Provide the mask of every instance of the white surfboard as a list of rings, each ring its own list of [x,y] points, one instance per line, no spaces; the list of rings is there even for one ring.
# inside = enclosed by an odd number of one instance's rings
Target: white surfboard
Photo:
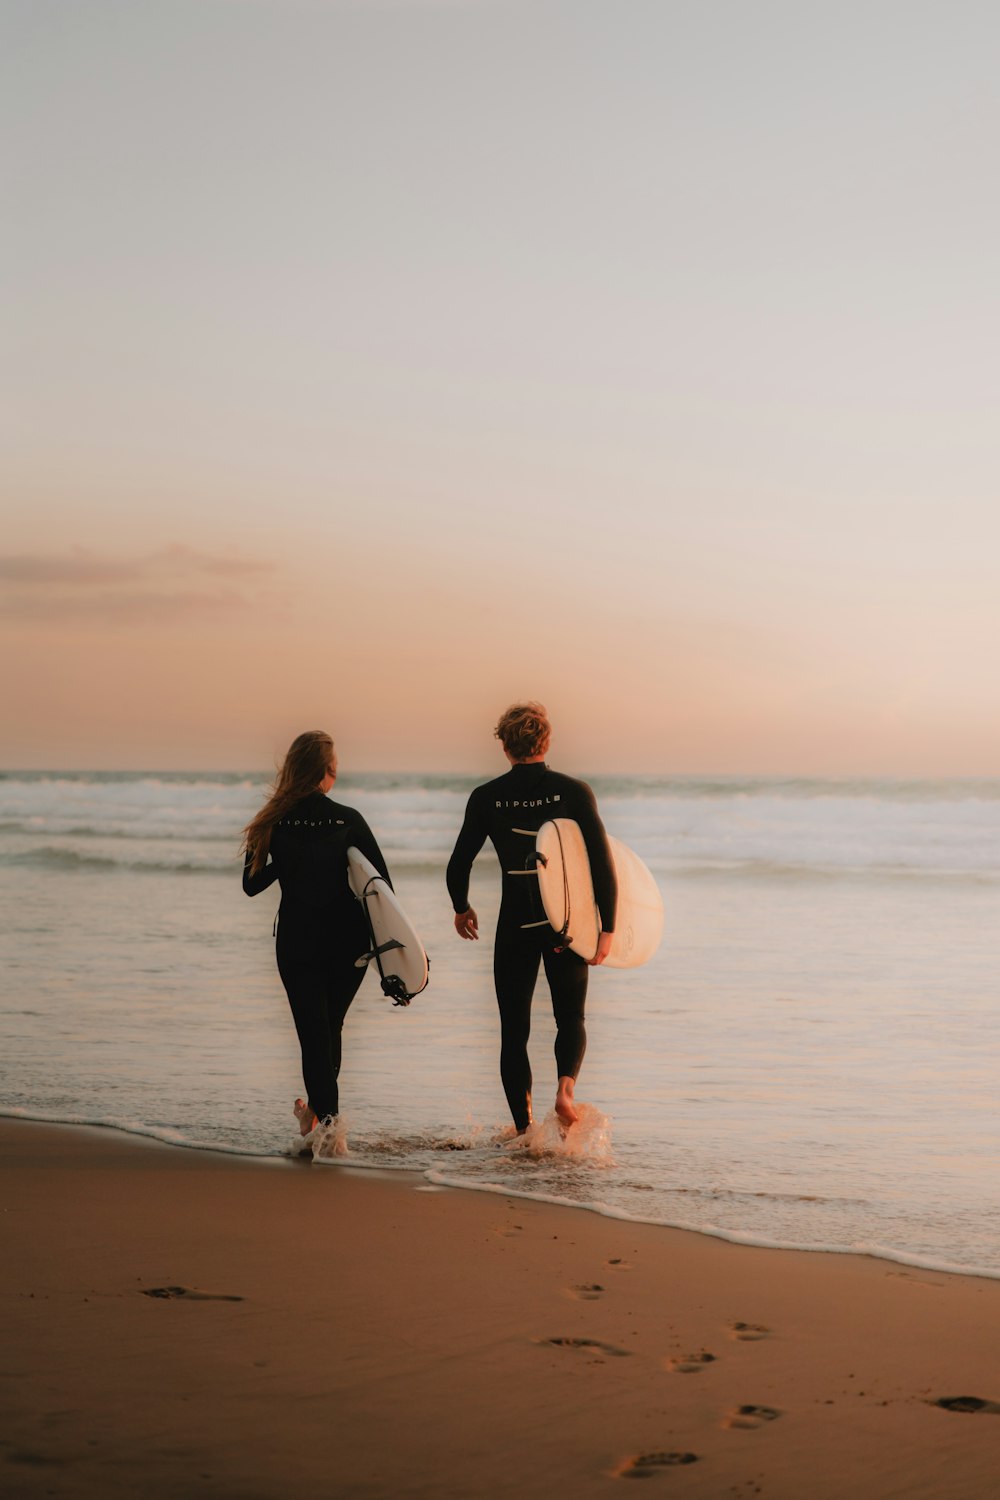
[[[422,943],[394,893],[374,865],[355,846],[347,849],[348,876],[352,891],[365,908],[372,940],[371,949],[356,960],[358,968],[374,961],[380,976],[383,993],[397,1005],[406,1005],[427,986],[429,975],[429,964]]]
[[[557,819],[543,824],[536,837],[539,885],[546,917],[555,930],[566,934],[566,945],[588,961],[596,954],[601,922],[595,902],[589,860],[582,832],[574,819]],[[611,950],[604,964],[617,968],[634,968],[646,962],[658,949],[663,931],[663,903],[656,881],[642,860],[629,847],[612,837],[608,838],[618,882],[617,917]]]

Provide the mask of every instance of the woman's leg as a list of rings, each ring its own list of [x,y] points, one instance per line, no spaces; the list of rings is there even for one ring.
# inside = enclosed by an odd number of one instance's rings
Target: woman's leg
[[[286,991],[300,1046],[303,1079],[308,1110],[320,1120],[337,1112],[337,1083],[331,1067],[329,1024],[327,1016],[325,976],[313,966],[285,964],[279,964],[279,971]]]
[[[320,1120],[339,1113],[338,1079],[341,1061],[341,1031],[347,1011],[364,976],[364,970],[337,964],[331,977],[332,962],[295,963],[279,956],[279,972],[287,994],[300,1045],[303,1077],[309,1110]]]
[[[326,978],[325,997],[325,1009],[327,1025],[327,1052],[329,1067],[329,1075],[332,1081],[333,1108],[327,1112],[336,1115],[339,1111],[339,1087],[338,1082],[342,1059],[342,1029],[350,1006],[365,976],[366,970],[355,967],[353,957],[349,955],[332,961]]]

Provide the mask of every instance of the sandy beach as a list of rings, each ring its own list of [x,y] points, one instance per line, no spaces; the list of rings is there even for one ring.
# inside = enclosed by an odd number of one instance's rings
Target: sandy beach
[[[1,1129],[4,1312],[2,1488],[6,1496],[314,1497],[611,1495],[622,1479],[647,1478],[653,1492],[689,1497],[765,1495],[775,1500],[994,1496],[1000,1472],[1000,1283],[920,1271],[874,1259],[756,1249],[507,1196],[432,1188],[417,1174],[380,1174],[182,1151],[105,1131],[4,1120]],[[966,1396],[988,1403],[979,1410],[946,1410],[934,1403]]]

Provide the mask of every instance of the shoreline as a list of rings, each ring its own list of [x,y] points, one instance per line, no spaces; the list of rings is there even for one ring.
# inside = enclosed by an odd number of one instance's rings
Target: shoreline
[[[1000,1282],[1000,1270],[936,1263],[928,1257],[904,1251],[848,1246],[794,1244],[751,1235],[747,1233],[653,1218],[641,1218],[607,1204],[579,1201],[551,1194],[534,1193],[504,1185],[450,1177],[438,1168],[395,1166],[368,1163],[356,1157],[352,1160],[340,1158],[319,1165],[319,1169],[418,1178],[432,1186],[458,1192],[467,1191],[543,1204],[554,1208],[574,1210],[629,1225],[642,1225],[683,1234],[703,1237],[738,1247],[812,1256],[859,1257],[928,1274]],[[293,1154],[249,1152],[217,1145],[167,1139],[148,1130],[123,1126],[112,1122],[74,1121],[36,1115],[13,1114],[0,1109],[0,1130],[4,1122],[49,1125],[66,1130],[108,1132],[125,1139],[177,1150],[275,1166],[298,1164]]]
[[[620,1478],[644,1477],[692,1500],[759,1494],[775,1499],[984,1500],[995,1493],[1000,1452],[999,1285],[989,1278],[904,1269],[870,1256],[759,1248],[507,1194],[447,1189],[408,1172],[315,1170],[310,1163],[181,1149],[106,1127],[60,1125],[0,1118],[0,1203],[8,1341],[0,1377],[3,1411],[0,1475],[10,1496],[205,1495],[271,1500],[298,1491],[340,1497],[549,1495],[556,1484],[584,1497],[612,1495]],[[985,1405],[946,1410],[933,1403],[971,1397]]]

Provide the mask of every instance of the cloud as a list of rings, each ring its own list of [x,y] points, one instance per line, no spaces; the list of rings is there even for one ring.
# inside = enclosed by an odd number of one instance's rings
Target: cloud
[[[228,577],[242,577],[274,571],[274,564],[269,561],[229,555],[219,555],[204,553],[180,544],[175,544],[149,556],[148,562],[150,566],[180,571],[208,573]]]
[[[66,553],[0,554],[0,619],[35,624],[78,622],[109,625],[138,624],[189,624],[246,612],[260,607],[260,591],[247,588],[251,582],[271,581],[278,571],[270,561],[239,555],[206,553],[180,543],[132,558],[103,555],[80,547]]]
[[[28,584],[102,584],[135,581],[154,571],[185,575],[204,572],[227,576],[243,576],[273,571],[274,565],[268,561],[205,553],[181,544],[173,545],[134,559],[117,559],[100,556],[80,547],[66,555],[36,554],[0,555],[0,581]]]
[[[129,581],[137,576],[137,565],[101,559],[85,553],[76,553],[66,557],[58,557],[27,554],[0,556],[0,581],[29,587],[65,584],[102,585]]]

